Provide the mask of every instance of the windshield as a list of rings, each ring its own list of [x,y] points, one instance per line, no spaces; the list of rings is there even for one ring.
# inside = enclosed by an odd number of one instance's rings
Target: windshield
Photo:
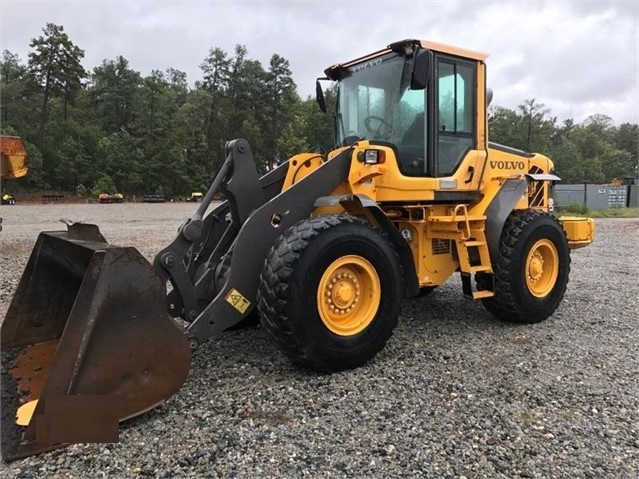
[[[385,55],[351,67],[348,74],[340,81],[338,92],[338,142],[343,145],[345,139],[352,136],[359,138],[393,143],[401,155],[410,151],[411,156],[418,157],[423,161],[425,146],[425,126],[424,115],[426,103],[426,90],[411,90],[410,85],[412,66],[412,58],[406,58],[395,53],[390,53]]]

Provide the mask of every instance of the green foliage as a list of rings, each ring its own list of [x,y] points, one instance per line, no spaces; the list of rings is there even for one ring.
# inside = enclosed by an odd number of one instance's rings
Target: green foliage
[[[94,68],[91,78],[92,84],[89,91],[90,105],[94,112],[96,121],[106,133],[112,133],[119,130],[128,128],[135,115],[135,101],[136,93],[142,81],[140,73],[130,70],[128,60],[119,55],[115,60],[104,60],[101,66]]]
[[[611,209],[591,210],[584,205],[578,204],[580,205],[569,205],[555,210],[555,214],[558,216],[566,215],[567,216],[575,216],[595,218],[635,218],[639,217],[639,208],[621,208]]]
[[[114,194],[118,191],[111,177],[105,174],[101,174],[99,178],[95,181],[91,189],[91,194],[96,197],[103,193],[110,194]]]
[[[606,183],[617,177],[636,175],[637,169],[637,143],[639,136],[639,126],[627,123],[617,127],[609,117],[600,114],[591,116],[581,124],[576,124],[571,120],[567,120],[558,127],[555,118],[549,116],[551,110],[533,100],[527,100],[515,111],[500,107],[491,107],[489,114],[489,138],[493,141],[529,151],[538,152],[550,157],[555,165],[555,171],[564,183]]]
[[[94,158],[93,171],[106,173],[117,187],[118,192],[125,192],[129,194],[144,194],[144,173],[143,169],[144,157],[143,151],[138,147],[135,140],[127,131],[122,130],[103,137],[99,141],[95,150]]]
[[[616,209],[612,209],[591,211],[589,216],[595,218],[635,218],[639,217],[639,208],[620,208]]]
[[[278,152],[278,158],[281,162],[283,159],[287,159],[298,153],[308,151],[312,151],[303,135],[299,134],[306,129],[306,120],[301,112],[296,112],[280,134],[278,136],[276,143],[276,148]]]
[[[588,216],[590,212],[589,208],[584,204],[572,204],[562,207],[557,207],[557,212],[560,214],[572,215],[583,216]]]
[[[76,195],[80,198],[85,198],[89,195],[89,191],[83,184],[79,184],[76,188]]]
[[[32,40],[30,46],[34,51],[29,54],[29,70],[39,85],[55,94],[64,95],[69,95],[77,92],[81,87],[80,80],[87,74],[80,63],[85,51],[77,47],[71,42],[63,27],[48,22],[43,31],[44,35]]]
[[[325,89],[324,93],[327,106],[327,113],[323,113],[319,108],[315,98],[308,98],[302,102],[299,108],[305,124],[299,126],[303,129],[298,133],[300,137],[304,138],[309,146],[309,151],[318,151],[327,152],[333,149],[335,145],[332,117],[335,110],[337,96],[336,87]]]
[[[21,62],[19,56],[4,49],[2,56],[2,61],[0,64],[0,97],[2,100],[0,103],[0,117],[3,124],[13,120],[20,115],[21,111],[20,105],[22,96],[24,95],[27,88],[26,68]]]
[[[314,98],[300,99],[287,59],[274,52],[266,66],[251,58],[247,46],[238,45],[229,53],[218,47],[212,47],[200,65],[201,77],[191,84],[184,72],[171,68],[144,76],[132,69],[127,59],[120,55],[106,59],[88,74],[81,65],[85,51],[75,45],[61,26],[48,23],[39,36],[31,41],[27,64],[10,51],[4,51],[0,63],[0,122],[2,133],[22,136],[28,152],[29,175],[19,181],[27,187],[74,191],[79,194],[122,193],[132,196],[153,193],[181,196],[206,190],[225,158],[225,145],[230,140],[243,137],[249,141],[259,170],[264,171],[298,153],[309,151],[327,152],[334,148],[332,114],[335,108],[336,92],[335,87],[325,88],[328,115],[321,112]],[[490,139],[513,147],[540,152],[553,159],[557,174],[566,182],[603,181],[636,174],[639,131],[638,125],[628,123],[616,126],[609,117],[595,115],[581,124],[568,120],[559,125],[548,107],[530,98],[513,110],[497,106],[489,108]]]
[[[293,149],[297,146],[304,147],[304,140],[298,137],[296,145],[292,143],[294,134],[292,126],[293,122],[303,123],[302,119],[294,115],[294,111],[299,101],[295,85],[292,79],[289,62],[275,53],[271,58],[268,72],[265,78],[265,91],[266,95],[265,110],[269,133],[266,137],[265,146],[268,161],[281,162],[296,152],[303,150]],[[283,134],[288,134],[288,139],[283,140]]]
[[[82,87],[81,80],[87,75],[81,64],[81,60],[84,56],[84,51],[73,44],[62,27],[48,22],[43,30],[44,35],[32,40],[29,46],[34,50],[29,54],[28,71],[33,81],[41,88],[42,96],[42,106],[40,110],[40,124],[37,143],[40,149],[43,149],[45,137],[45,129],[49,113],[49,103],[52,98],[61,98],[63,103],[63,121],[68,120],[68,106],[72,103]]]

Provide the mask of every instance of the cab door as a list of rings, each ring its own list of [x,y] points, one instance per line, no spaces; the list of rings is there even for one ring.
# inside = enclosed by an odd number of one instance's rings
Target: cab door
[[[440,179],[440,189],[465,190],[479,190],[482,170],[486,160],[486,153],[484,137],[485,125],[485,107],[478,108],[478,100],[483,102],[484,98],[478,99],[478,65],[483,66],[477,62],[446,55],[438,54],[435,58],[433,103],[437,106],[432,110],[433,120],[433,160],[430,166],[432,175]]]

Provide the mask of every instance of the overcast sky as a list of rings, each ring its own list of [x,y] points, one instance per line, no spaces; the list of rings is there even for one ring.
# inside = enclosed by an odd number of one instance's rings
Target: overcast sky
[[[24,63],[28,58],[30,40],[41,35],[46,22],[62,25],[73,43],[85,51],[84,67],[88,70],[119,55],[129,60],[131,68],[147,75],[153,69],[165,70],[169,66],[186,72],[191,84],[202,77],[199,67],[211,47],[219,47],[231,54],[236,44],[246,44],[251,59],[260,60],[266,69],[273,52],[288,59],[300,94],[305,97],[314,91],[314,80],[331,64],[345,61],[382,48],[396,40],[414,38],[443,42],[488,53],[489,84],[494,90],[494,104],[514,108],[524,100],[533,98],[549,107],[560,120],[572,118],[579,123],[594,113],[608,114],[618,124],[625,122],[639,123],[639,0],[613,1],[394,1],[263,1],[259,2],[193,1],[16,1],[0,0],[1,47],[19,55]]]

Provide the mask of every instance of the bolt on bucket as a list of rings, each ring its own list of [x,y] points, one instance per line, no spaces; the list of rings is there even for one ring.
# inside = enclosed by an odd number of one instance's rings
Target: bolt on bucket
[[[119,421],[139,415],[164,402],[177,392],[186,379],[190,365],[190,352],[186,335],[166,311],[166,282],[135,248],[109,246],[95,225],[77,224],[68,225],[68,231],[42,232],[39,236],[1,327],[2,405],[1,435],[3,460],[9,461],[79,442],[118,442]]]

